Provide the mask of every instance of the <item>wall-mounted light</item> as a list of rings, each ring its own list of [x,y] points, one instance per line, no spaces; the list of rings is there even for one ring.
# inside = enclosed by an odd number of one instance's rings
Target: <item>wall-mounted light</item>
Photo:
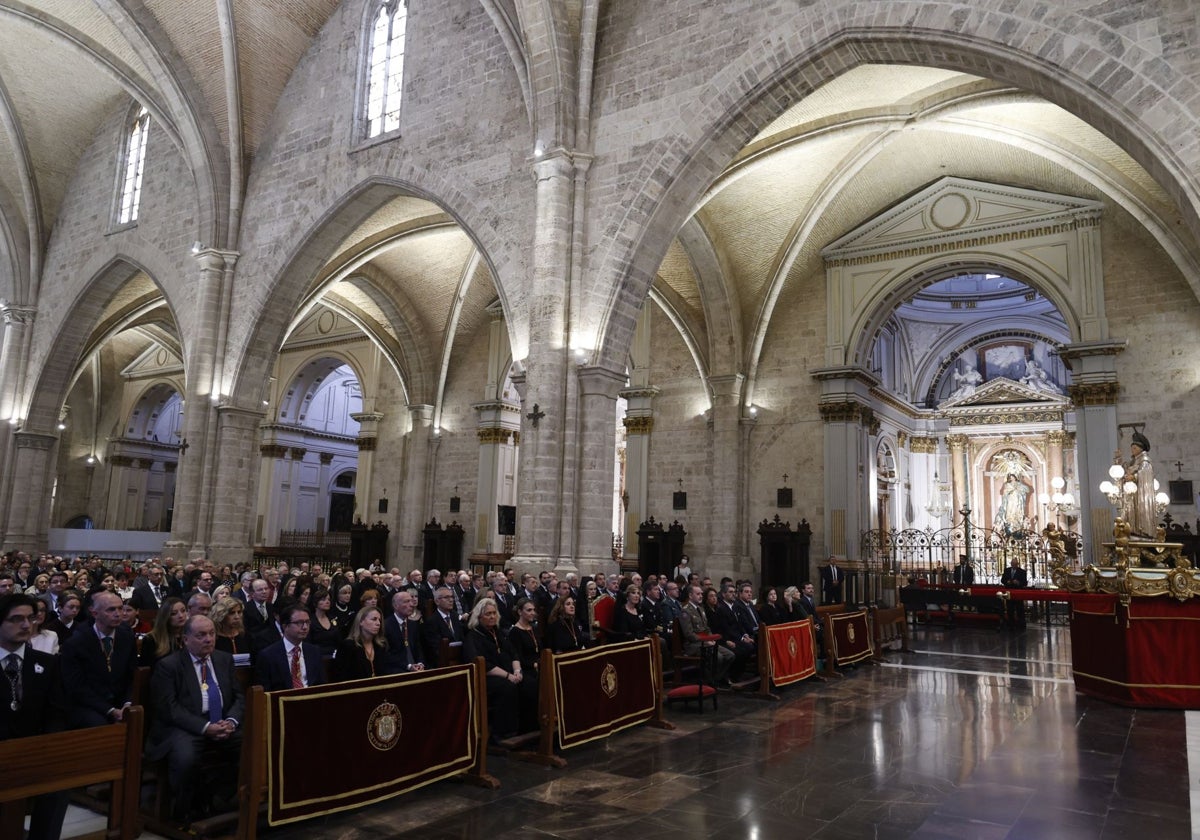
[[[198,240],[193,243],[191,249],[191,253],[194,255],[199,254],[203,249],[203,244]]]
[[[66,424],[63,422],[59,422],[57,425],[57,430],[62,431],[66,429]]]
[[[94,455],[89,455],[86,459],[86,464],[89,466],[94,466],[96,462],[96,459]]]
[[[757,416],[758,412],[758,407],[755,405],[751,405],[748,410],[749,416],[753,418]]]

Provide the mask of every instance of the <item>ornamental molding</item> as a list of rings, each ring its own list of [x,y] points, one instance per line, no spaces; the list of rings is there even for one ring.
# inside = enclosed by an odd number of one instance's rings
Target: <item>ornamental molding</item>
[[[375,437],[360,437],[356,439],[356,444],[360,452],[371,452],[376,451],[378,439]]]
[[[260,453],[263,457],[270,458],[283,458],[287,455],[288,448],[284,446],[276,444],[262,444],[260,447]]]
[[[1106,382],[1072,384],[1068,389],[1068,395],[1073,405],[1081,407],[1090,406],[1114,405],[1118,402],[1120,387],[1119,382],[1110,381]]]
[[[647,435],[652,433],[654,426],[654,416],[635,416],[631,417],[627,416],[623,421],[624,426],[628,435]]]
[[[855,401],[847,400],[848,401],[824,402],[817,405],[822,420],[828,423],[837,422],[859,422],[868,427],[875,421],[874,411],[871,407]]]
[[[481,445],[499,445],[508,444],[515,432],[512,430],[500,427],[488,427],[477,429],[476,434]]]
[[[1052,423],[1061,424],[1064,419],[1065,410],[1052,408],[1024,406],[1008,407],[997,407],[993,406],[980,408],[969,412],[957,413],[949,417],[951,427],[966,426],[988,426],[1043,423]]]
[[[0,312],[6,325],[18,324],[27,325],[34,323],[37,311],[36,307],[26,306],[21,306],[13,304],[0,304]]]
[[[919,454],[936,454],[938,447],[938,438],[935,436],[930,437],[918,436],[909,437],[909,448],[912,453]]]

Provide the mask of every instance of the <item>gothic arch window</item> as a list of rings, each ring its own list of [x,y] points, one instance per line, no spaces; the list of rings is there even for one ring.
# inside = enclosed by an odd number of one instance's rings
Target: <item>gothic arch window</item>
[[[116,219],[117,225],[132,225],[138,220],[145,156],[150,123],[149,113],[144,106],[135,105],[130,114],[123,137],[119,170],[119,190]]]
[[[363,118],[366,138],[370,139],[395,131],[399,128],[399,117],[402,95],[407,6],[406,0],[374,0],[370,7],[371,13],[368,19],[366,64],[362,88],[364,93]]]

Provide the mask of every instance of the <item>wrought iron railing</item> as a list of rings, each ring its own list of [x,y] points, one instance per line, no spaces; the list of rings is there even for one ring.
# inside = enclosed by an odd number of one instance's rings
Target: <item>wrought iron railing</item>
[[[952,582],[952,572],[960,557],[965,556],[973,567],[975,583],[998,583],[1004,570],[1015,557],[1026,571],[1030,585],[1050,584],[1050,570],[1056,564],[1063,564],[1072,569],[1080,569],[1084,543],[1079,533],[1048,530],[1044,532],[1009,532],[976,526],[970,521],[969,512],[950,529],[913,529],[869,530],[861,535],[861,556],[868,570],[896,576],[898,585],[920,580],[932,583]]]

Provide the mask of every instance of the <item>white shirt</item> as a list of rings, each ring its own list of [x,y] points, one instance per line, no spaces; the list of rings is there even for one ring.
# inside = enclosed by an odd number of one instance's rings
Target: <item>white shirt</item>
[[[303,653],[302,645],[294,645],[285,638],[283,639],[288,668],[290,674],[291,668],[291,663],[294,649],[301,649],[301,654],[299,660],[301,677],[304,685],[308,685],[306,665]]]

